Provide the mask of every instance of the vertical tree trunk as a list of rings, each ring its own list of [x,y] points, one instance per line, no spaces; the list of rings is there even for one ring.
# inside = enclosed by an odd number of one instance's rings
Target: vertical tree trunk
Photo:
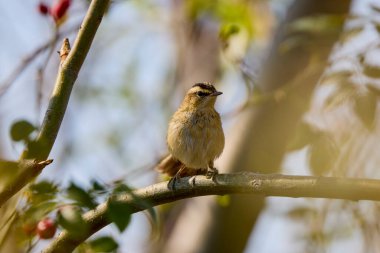
[[[227,143],[220,169],[222,171],[238,171],[249,170],[261,173],[273,173],[278,171],[286,151],[286,145],[295,128],[297,123],[307,109],[312,92],[325,67],[330,52],[339,35],[339,29],[332,33],[322,33],[310,40],[311,44],[306,47],[298,46],[282,53],[279,49],[285,40],[289,38],[286,27],[298,18],[321,14],[345,14],[349,11],[350,1],[346,0],[339,1],[319,0],[297,0],[290,6],[286,18],[279,27],[270,50],[270,54],[263,67],[263,71],[260,81],[262,89],[266,92],[272,92],[287,88],[291,85],[291,92],[284,92],[280,99],[268,101],[254,108],[250,108],[240,115],[239,123],[233,131],[231,141]],[[259,215],[264,206],[264,198],[248,196],[231,196],[230,203],[227,207],[220,207],[212,197],[196,199],[189,201],[172,229],[172,234],[162,248],[161,252],[179,252],[183,253],[202,252],[242,252],[245,248],[248,239]],[[314,62],[316,55],[319,63]]]

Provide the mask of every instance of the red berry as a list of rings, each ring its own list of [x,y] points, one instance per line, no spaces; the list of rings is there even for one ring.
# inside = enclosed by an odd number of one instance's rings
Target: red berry
[[[67,12],[67,11],[71,4],[71,0],[60,0],[54,4],[50,12],[54,19],[57,21],[63,17]]]
[[[41,15],[47,15],[49,12],[49,5],[48,7],[45,3],[41,2],[40,2],[38,6],[38,10]]]
[[[40,238],[43,239],[49,239],[53,237],[56,231],[56,225],[54,221],[50,218],[45,218],[42,220],[38,222],[36,231]]]

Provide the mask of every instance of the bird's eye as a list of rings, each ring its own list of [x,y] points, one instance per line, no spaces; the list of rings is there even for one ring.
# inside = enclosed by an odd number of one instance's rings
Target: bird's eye
[[[196,96],[203,97],[210,95],[208,94],[210,93],[199,91],[195,93],[198,95]]]

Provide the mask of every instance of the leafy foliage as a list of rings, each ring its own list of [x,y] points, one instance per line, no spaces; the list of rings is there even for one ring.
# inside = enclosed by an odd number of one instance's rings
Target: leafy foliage
[[[83,213],[87,210],[94,209],[98,204],[96,200],[99,198],[108,198],[108,207],[107,218],[114,223],[120,232],[123,232],[130,223],[133,207],[116,199],[121,194],[129,194],[136,202],[136,206],[151,206],[145,201],[139,200],[132,192],[131,188],[120,181],[117,181],[112,184],[103,184],[97,181],[93,181],[91,187],[87,189],[83,188],[72,182],[67,187],[63,188],[52,182],[44,180],[30,185],[25,193],[26,201],[25,205],[19,213],[19,228],[23,231],[25,243],[36,237],[37,234],[41,239],[41,231],[37,233],[36,225],[45,219],[49,219],[61,228],[68,231],[75,236],[80,236],[87,232],[89,228],[87,223],[83,218]],[[114,252],[119,246],[112,237],[101,237],[89,242],[85,248],[90,247],[93,252]],[[156,222],[156,214],[151,207],[150,213],[153,218],[152,220]],[[55,217],[55,221],[50,218],[48,217]],[[49,238],[43,234],[44,237]],[[52,231],[49,235],[53,234]]]
[[[241,31],[244,30],[250,38],[254,33],[253,19],[256,17],[252,11],[252,8],[247,8],[247,2],[242,0],[234,1],[223,0],[221,1],[213,1],[193,0],[191,1],[186,1],[186,9],[191,19],[195,20],[200,19],[206,14],[213,17],[218,20],[220,24],[220,28],[219,37],[221,41],[224,48],[228,47],[229,40],[232,36],[237,34]]]
[[[25,193],[27,200],[27,204],[22,212],[24,219],[32,221],[36,221],[40,220],[56,209],[57,205],[57,200],[58,186],[52,182],[46,181],[42,181],[37,183],[31,184],[28,189]]]
[[[89,242],[90,245],[92,250],[95,252],[114,252],[118,247],[118,243],[111,237],[107,237],[107,236],[105,237],[100,237]]]
[[[109,201],[108,206],[109,206],[107,214],[108,219],[116,225],[120,232],[122,232],[125,230],[129,223],[131,218],[132,209],[131,209],[130,205],[117,201],[111,198]]]
[[[88,231],[88,227],[82,217],[82,213],[80,208],[75,206],[64,206],[58,210],[57,219],[60,226],[70,232],[75,236],[79,236],[87,232]]]
[[[136,206],[140,206],[147,210],[153,222],[157,222],[157,215],[151,204],[147,201],[140,199],[136,196],[133,193],[132,189],[128,186],[119,182],[115,182],[115,186],[113,192],[114,195],[116,195],[120,193],[129,193],[131,197],[132,197],[136,204]]]
[[[30,197],[29,201],[32,203],[40,203],[55,199],[56,195],[58,192],[58,186],[55,184],[51,182],[44,180],[37,183],[31,185],[30,184],[28,193]]]
[[[79,206],[84,207],[91,209],[95,208],[97,204],[92,195],[88,192],[82,188],[73,183],[72,182],[68,188],[67,187],[67,192],[68,198],[75,201],[75,204]]]
[[[36,129],[36,127],[28,121],[24,120],[22,120],[15,122],[11,127],[10,131],[10,135],[13,141],[22,141],[27,142],[30,140],[30,136]]]

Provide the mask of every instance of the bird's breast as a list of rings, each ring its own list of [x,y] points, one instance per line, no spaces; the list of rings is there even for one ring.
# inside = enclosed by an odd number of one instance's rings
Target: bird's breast
[[[224,146],[224,135],[219,114],[213,109],[211,110],[207,110],[191,112],[179,112],[175,113],[169,125],[167,140],[170,153],[188,167],[193,168],[207,168],[208,163],[218,157],[222,153]]]

